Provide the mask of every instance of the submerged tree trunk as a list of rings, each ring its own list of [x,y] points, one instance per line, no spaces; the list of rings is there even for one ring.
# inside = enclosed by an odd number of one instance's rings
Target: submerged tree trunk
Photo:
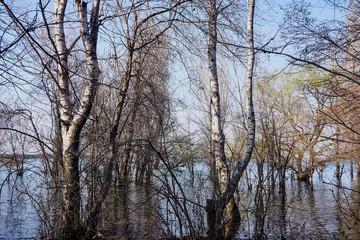
[[[115,162],[117,157],[118,147],[118,143],[117,138],[118,134],[118,130],[120,123],[120,118],[121,118],[128,90],[131,78],[132,67],[133,61],[133,53],[132,49],[129,53],[126,72],[119,92],[119,97],[117,105],[115,110],[115,114],[113,122],[111,125],[111,129],[109,139],[110,150],[109,155],[108,161],[105,165],[103,182],[101,187],[101,191],[95,202],[92,207],[87,220],[87,224],[90,228],[90,230],[95,231],[99,222],[99,217],[102,205],[110,189],[112,181],[113,175],[113,170]]]
[[[257,161],[257,167],[258,175],[257,173],[258,181],[258,182],[256,190],[254,202],[255,202],[255,208],[256,208],[255,212],[255,216],[254,239],[262,239],[264,231],[265,213],[264,214],[265,209],[264,204],[264,198],[263,194],[264,188],[263,183],[264,185],[264,160],[262,159]],[[267,187],[270,188],[270,186]]]
[[[211,145],[212,152],[211,156],[215,164],[215,169],[213,169],[214,193],[215,200],[220,198],[220,197],[225,191],[229,180],[228,176],[229,176],[226,162],[225,149],[224,150],[225,138],[222,126],[222,122],[220,98],[219,82],[217,70],[217,24],[218,8],[216,0],[210,0],[209,5],[209,19],[208,24],[209,30],[208,55],[210,75],[210,121]],[[231,228],[231,223],[233,206],[237,204],[233,201],[223,210],[217,209],[211,200],[209,200],[208,212],[210,217],[215,217],[215,220],[209,218],[209,224],[216,224],[213,226],[208,225],[212,232],[209,236],[215,234],[214,238],[222,237],[228,234]],[[213,207],[215,207],[215,215],[212,216],[214,211]]]
[[[60,1],[55,1],[55,43],[58,60],[58,69],[57,76],[59,84],[59,91],[61,126],[62,148],[62,167],[61,165],[63,196],[61,230],[61,234],[64,239],[73,239],[78,238],[82,233],[82,227],[80,217],[80,207],[81,197],[79,167],[79,154],[80,134],[91,110],[97,87],[100,72],[97,57],[96,50],[98,31],[98,16],[100,1],[96,0],[93,3],[93,7],[91,13],[90,22],[88,21],[86,4],[79,1],[75,1],[80,27],[80,31],[86,54],[86,59],[89,72],[88,80],[76,115],[73,115],[69,89],[70,81],[68,62],[69,51],[66,47],[65,39],[64,20],[67,1]]]
[[[71,84],[71,79],[68,59],[79,38],[78,38],[68,47],[66,46],[65,21],[66,8],[68,3],[67,0],[54,0],[54,21],[50,27],[45,14],[44,7],[40,4],[47,35],[51,52],[47,52],[48,46],[43,47],[36,37],[34,31],[29,31],[10,9],[8,5],[2,0],[1,3],[14,23],[31,47],[32,51],[39,57],[39,61],[44,69],[52,79],[57,88],[59,117],[60,117],[60,125],[55,133],[61,136],[57,141],[58,145],[55,158],[60,157],[61,175],[62,199],[60,226],[60,237],[64,239],[78,239],[82,233],[82,228],[80,212],[80,204],[81,200],[79,166],[79,153],[80,135],[89,116],[93,103],[97,88],[100,70],[99,69],[96,50],[98,35],[98,17],[100,4],[100,0],[94,0],[92,6],[89,19],[87,15],[88,13],[87,4],[83,1],[75,0],[76,12],[78,16],[79,26],[79,31],[81,36],[83,48],[86,56],[87,74],[83,78],[87,84],[83,90],[83,95],[77,94],[75,98],[70,86]],[[50,62],[44,62],[43,55],[48,56],[57,63],[57,68],[55,72],[50,66]],[[76,103],[74,99],[80,99]]]
[[[248,20],[247,25],[248,47],[248,64],[246,78],[246,100],[248,137],[245,152],[242,158],[238,163],[231,179],[229,177],[229,173],[226,164],[226,158],[224,148],[225,141],[221,123],[220,100],[216,63],[216,52],[217,34],[216,25],[218,12],[217,11],[216,0],[210,0],[209,15],[209,43],[208,47],[209,67],[211,74],[210,80],[211,86],[211,120],[212,124],[211,129],[211,133],[214,160],[216,165],[216,178],[215,183],[216,189],[215,200],[208,200],[206,209],[208,216],[208,225],[209,229],[208,234],[208,239],[217,239],[230,238],[236,231],[234,224],[240,221],[238,209],[234,200],[234,192],[236,191],[238,183],[250,160],[253,151],[255,138],[255,119],[253,106],[252,87],[253,72],[255,56],[254,50],[253,31],[253,24],[255,0],[248,0]]]
[[[283,163],[279,170],[279,186],[280,206],[280,229],[281,239],[285,239],[286,227],[286,182],[286,165],[288,162],[287,160],[284,165]]]

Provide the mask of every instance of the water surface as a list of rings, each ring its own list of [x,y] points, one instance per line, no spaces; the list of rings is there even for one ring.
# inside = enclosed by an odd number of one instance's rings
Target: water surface
[[[206,235],[206,217],[204,209],[206,198],[210,197],[211,184],[206,180],[207,169],[204,164],[197,164],[195,168],[195,176],[192,180],[186,167],[180,168],[174,171],[181,188],[174,181],[170,175],[159,172],[155,174],[152,185],[157,188],[150,188],[143,185],[130,184],[127,188],[114,190],[107,202],[104,211],[105,216],[102,226],[104,236],[114,239],[158,238],[172,234],[172,236],[187,235],[189,223],[199,235]],[[268,239],[279,239],[282,233],[288,239],[360,239],[359,230],[352,220],[355,216],[359,217],[360,185],[356,172],[352,178],[350,172],[350,163],[344,163],[340,183],[335,176],[336,165],[331,163],[326,166],[322,176],[315,172],[313,176],[313,184],[298,181],[291,178],[289,172],[286,177],[286,199],[282,202],[277,185],[275,194],[270,194],[269,187],[263,196],[264,205],[262,210],[265,217],[263,223],[263,232]],[[46,202],[50,196],[42,186],[41,163],[36,160],[28,160],[25,165],[25,174],[20,178],[14,172],[14,167],[0,167],[0,182],[1,186],[0,205],[0,239],[8,239],[39,238],[42,222],[40,218],[38,201]],[[254,226],[258,223],[255,216],[257,210],[254,197],[256,192],[257,178],[255,174],[250,172],[252,191],[248,191],[248,184],[243,177],[239,186],[239,204],[242,217],[241,227],[236,238],[241,239],[248,239],[254,236]],[[185,196],[185,206],[189,214],[190,223],[181,213],[176,213],[177,207],[181,206],[183,201],[174,207],[174,198]],[[257,168],[253,163],[250,167],[254,173]],[[338,188],[339,183],[345,188]],[[346,190],[348,188],[356,191]]]

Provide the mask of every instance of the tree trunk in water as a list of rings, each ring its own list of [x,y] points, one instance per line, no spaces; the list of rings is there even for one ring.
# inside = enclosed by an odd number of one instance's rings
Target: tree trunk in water
[[[131,163],[131,154],[133,150],[133,144],[132,142],[134,138],[135,130],[135,126],[138,109],[140,102],[141,95],[140,90],[140,80],[141,79],[137,78],[135,84],[135,91],[136,97],[133,108],[131,114],[131,118],[129,123],[128,142],[125,147],[125,153],[123,158],[123,162],[121,163],[120,176],[120,184],[125,184],[126,186],[129,180],[129,166]]]
[[[340,145],[339,140],[340,130],[338,126],[336,129],[337,133],[336,131],[336,143],[335,148],[336,154],[335,152],[336,160],[336,177],[339,182],[341,177],[340,172]]]
[[[212,155],[215,163],[214,186],[214,195],[215,199],[219,199],[221,195],[225,192],[229,179],[229,175],[226,163],[226,159],[224,147],[225,143],[225,137],[223,131],[221,111],[220,96],[219,83],[217,69],[217,24],[218,8],[216,0],[210,0],[209,13],[209,20],[208,24],[209,30],[208,56],[210,76],[210,105],[211,139],[211,147],[213,151]],[[215,238],[233,234],[229,232],[233,229],[231,221],[235,218],[232,216],[233,210],[238,208],[233,206],[237,204],[235,202],[232,198],[232,200],[225,209],[220,209],[213,205],[211,201],[207,201],[210,205],[208,208],[211,215],[214,211],[213,207],[215,207],[216,214],[215,215],[215,221],[208,225],[215,223],[215,230],[213,229],[208,232],[214,232],[216,236]],[[212,221],[211,216],[209,216],[209,221]]]
[[[255,117],[253,105],[253,96],[252,91],[253,87],[253,71],[255,59],[254,45],[253,36],[253,24],[255,4],[255,0],[248,0],[248,17],[247,26],[248,48],[248,65],[246,73],[246,100],[247,122],[248,136],[244,154],[241,160],[238,161],[234,170],[234,173],[231,178],[227,177],[228,181],[225,190],[221,195],[219,199],[214,204],[210,204],[207,208],[207,213],[212,213],[211,208],[213,206],[215,207],[216,213],[222,214],[225,210],[230,202],[234,200],[234,193],[236,190],[241,177],[246,169],[251,157],[254,148],[255,140]],[[222,236],[217,236],[218,226],[222,219],[216,219],[214,224],[216,228],[212,229],[211,223],[214,221],[209,221],[209,239],[221,238]],[[232,237],[230,232],[226,237]],[[209,51],[210,57],[214,52]],[[215,231],[215,236],[211,236],[210,233],[214,233]],[[216,214],[216,218],[220,215]],[[213,136],[217,136],[214,133]],[[209,200],[207,203],[211,203]],[[219,174],[222,176],[222,173]],[[210,65],[211,67],[211,60]]]
[[[285,164],[283,164],[280,169],[279,178],[279,193],[281,202],[280,205],[280,211],[281,209],[280,218],[280,229],[281,239],[285,239],[286,227],[286,169]]]
[[[113,122],[111,125],[109,140],[110,149],[109,154],[109,160],[106,165],[104,171],[104,177],[100,193],[92,207],[87,219],[87,225],[91,231],[96,231],[96,229],[100,219],[99,218],[101,207],[110,189],[112,181],[114,164],[117,158],[118,142],[117,143],[118,130],[128,90],[131,77],[132,66],[133,60],[133,51],[130,49],[127,64],[127,70],[121,86],[121,91],[119,91],[119,97]]]
[[[256,187],[255,202],[256,209],[255,218],[255,234],[254,238],[257,239],[262,239],[264,226],[264,202],[263,191],[264,177],[263,175],[264,171],[263,166],[264,168],[264,161],[261,160],[257,162],[258,180],[257,189]]]
[[[63,138],[64,143],[70,143],[64,146],[63,157],[62,178],[63,195],[62,216],[62,234],[64,238],[75,239],[80,237],[82,233],[82,229],[80,219],[80,201],[81,201],[79,174],[78,164],[79,160],[77,155],[73,153],[78,153],[78,139],[75,139],[75,143],[69,139],[72,137]]]
[[[70,53],[66,46],[66,42],[64,26],[65,8],[66,10],[67,0],[59,0],[54,3],[55,11],[55,22],[54,27],[56,52],[58,62],[57,73],[59,92],[59,106],[61,125],[62,162],[61,166],[63,195],[62,198],[62,217],[60,227],[60,231],[62,239],[78,239],[82,234],[83,227],[81,223],[80,208],[81,197],[79,167],[79,154],[80,134],[89,116],[93,103],[97,88],[100,71],[99,69],[96,50],[98,33],[98,17],[100,0],[94,0],[89,21],[87,16],[88,12],[86,4],[79,1],[75,1],[77,14],[78,14],[81,36],[86,55],[86,61],[89,72],[87,76],[88,80],[85,87],[84,92],[77,111],[74,116],[70,92],[70,78],[68,64],[68,57]]]

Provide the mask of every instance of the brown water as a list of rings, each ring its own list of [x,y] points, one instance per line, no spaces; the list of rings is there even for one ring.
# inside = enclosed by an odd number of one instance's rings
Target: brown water
[[[283,202],[278,194],[269,194],[264,196],[265,207],[262,209],[265,214],[263,238],[279,239],[282,232],[285,239],[360,239],[359,228],[353,221],[354,217],[359,217],[359,207],[360,197],[359,178],[350,176],[350,163],[343,163],[343,172],[340,183],[335,178],[335,164],[327,164],[322,177],[314,173],[312,187],[304,182],[299,182],[288,177],[286,183],[286,198]],[[187,235],[189,224],[182,213],[176,213],[183,202],[178,205],[174,202],[175,196],[168,196],[173,192],[181,196],[179,188],[168,178],[168,189],[154,179],[157,190],[132,184],[126,189],[117,189],[108,201],[104,210],[105,219],[102,225],[102,234],[106,237],[114,239],[144,239],[159,238],[163,236]],[[9,239],[38,238],[41,225],[35,202],[30,200],[29,195],[38,200],[42,195],[43,199],[47,198],[46,191],[40,187],[42,180],[35,170],[41,168],[35,161],[25,164],[26,171],[23,177],[16,177],[16,173],[10,176],[9,181],[4,181],[11,169],[0,167],[0,176],[1,191],[0,200],[0,239]],[[200,164],[196,169],[197,176],[193,182],[189,180],[189,175],[185,168],[179,170],[176,175],[182,186],[186,198],[201,205],[195,205],[188,201],[184,202],[189,214],[190,222],[196,232],[201,235],[206,234],[206,218],[203,206],[206,198],[210,195],[209,185],[203,176],[207,170]],[[244,180],[241,181],[239,195],[241,199],[240,210],[242,214],[241,227],[236,239],[248,239],[253,237],[256,220],[255,215],[256,209],[254,201],[255,190],[249,193]],[[357,190],[352,191],[336,187],[339,183],[346,188]],[[253,184],[255,187],[256,181],[254,176]],[[179,227],[179,218],[182,223]],[[24,194],[25,190],[30,195]]]

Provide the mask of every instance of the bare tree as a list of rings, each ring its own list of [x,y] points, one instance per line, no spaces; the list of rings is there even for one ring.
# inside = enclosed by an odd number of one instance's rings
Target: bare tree
[[[86,57],[86,63],[88,68],[86,76],[83,76],[86,84],[82,92],[82,96],[77,103],[77,108],[74,108],[74,98],[72,94],[80,94],[71,91],[71,71],[68,60],[74,46],[79,38],[69,45],[65,29],[66,17],[66,8],[69,2],[60,0],[54,2],[54,20],[53,27],[50,27],[44,14],[43,19],[49,39],[48,39],[53,48],[53,54],[52,59],[56,61],[58,68],[54,71],[48,67],[46,63],[40,59],[45,69],[52,78],[56,85],[59,98],[59,109],[61,125],[59,134],[61,135],[61,174],[63,198],[62,203],[61,235],[65,238],[78,238],[82,232],[82,228],[80,212],[80,204],[81,200],[79,168],[79,155],[80,135],[89,116],[93,103],[94,96],[95,96],[100,72],[97,57],[97,45],[99,25],[98,19],[100,6],[100,1],[94,0],[89,19],[88,14],[87,3],[82,1],[75,1],[76,10],[78,17],[79,29]],[[50,56],[52,55],[41,45],[36,36],[27,30],[19,19],[5,2],[1,1],[2,6],[6,9],[7,13],[39,58],[44,54]],[[38,2],[42,7],[42,1]]]
[[[222,238],[224,233],[218,232],[221,227],[223,219],[226,207],[233,198],[233,195],[237,188],[240,179],[250,161],[254,146],[255,140],[255,118],[253,104],[253,77],[255,57],[254,47],[253,18],[254,20],[255,0],[249,0],[248,3],[247,39],[248,43],[248,64],[246,74],[246,113],[247,121],[248,137],[244,154],[235,166],[232,176],[228,177],[227,169],[219,168],[216,170],[226,171],[220,175],[223,179],[226,175],[229,179],[222,185],[224,186],[219,197],[215,201],[207,200],[207,207],[209,230],[209,238],[212,239]],[[209,48],[210,66],[214,67],[214,46],[212,46],[210,40]],[[213,141],[218,144],[223,144],[225,143],[220,141],[223,136],[219,135],[220,130],[217,126]],[[212,104],[219,104],[216,94],[216,85],[213,83],[212,94]],[[231,231],[227,232],[225,236],[229,237],[234,233],[234,229]],[[217,165],[222,167],[222,162],[226,160],[223,157]],[[219,112],[215,112],[213,117],[220,116]],[[214,69],[210,68],[214,77],[216,73]],[[212,38],[216,37],[216,33],[212,33]],[[221,149],[220,146],[214,146],[214,148]],[[216,120],[215,123],[220,124]],[[219,108],[215,108],[216,111]]]

